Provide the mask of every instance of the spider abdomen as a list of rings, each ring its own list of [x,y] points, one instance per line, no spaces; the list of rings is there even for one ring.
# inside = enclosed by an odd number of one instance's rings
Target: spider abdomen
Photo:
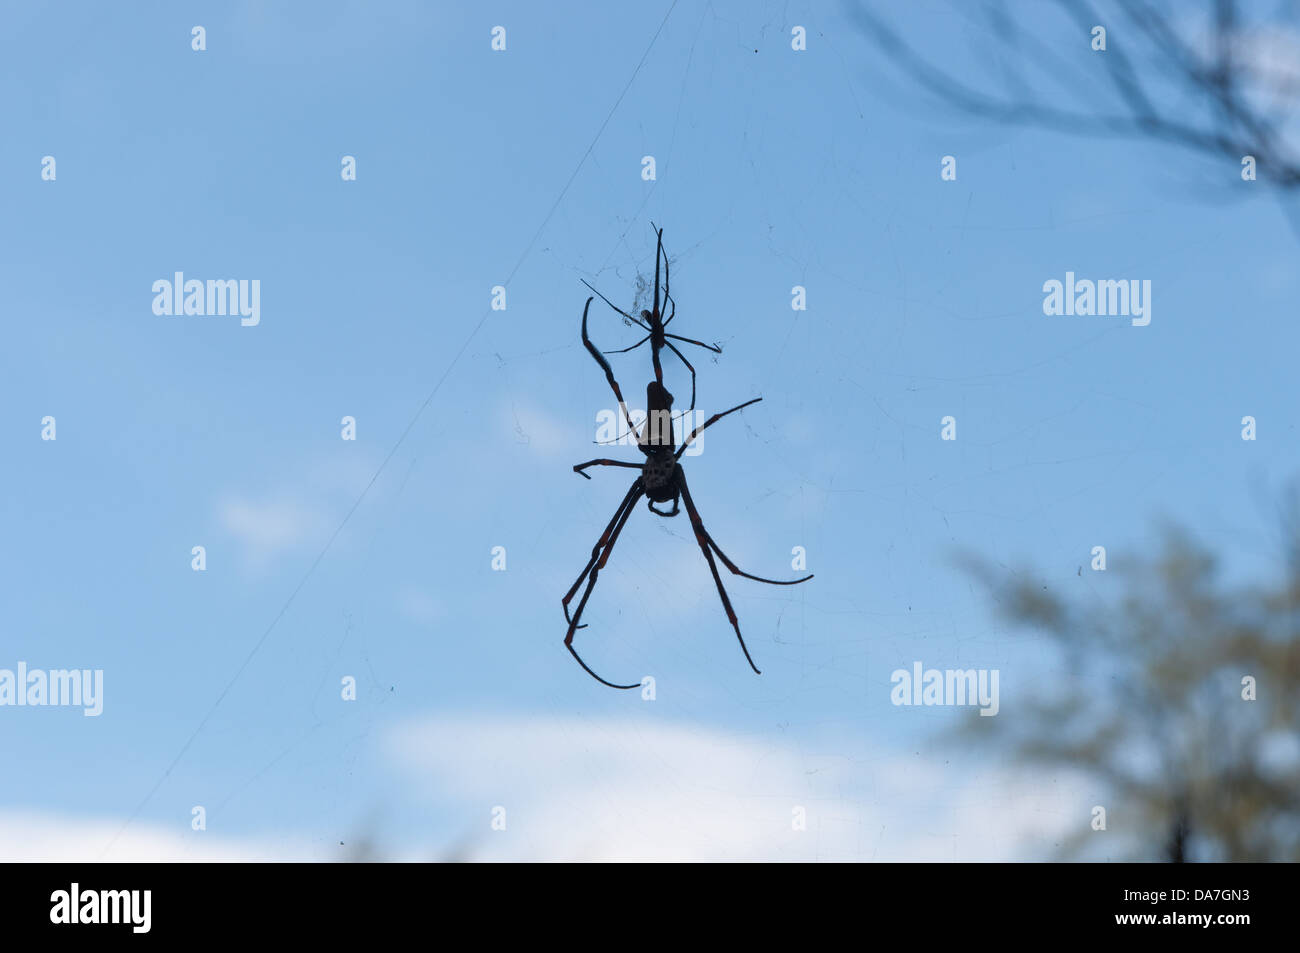
[[[657,502],[667,502],[675,496],[675,482],[674,478],[677,465],[675,458],[670,454],[653,454],[648,456],[642,470],[645,489],[648,497]]]

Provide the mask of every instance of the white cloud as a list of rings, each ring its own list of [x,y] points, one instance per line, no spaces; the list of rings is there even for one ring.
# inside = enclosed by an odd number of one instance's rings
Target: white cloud
[[[326,848],[306,843],[264,842],[251,838],[239,839],[219,836],[206,831],[195,832],[136,823],[123,832],[121,819],[73,817],[46,812],[0,810],[0,862],[218,862],[305,861],[335,859]]]
[[[1086,830],[1091,802],[1079,796],[1080,785],[994,766],[979,769],[898,752],[839,754],[845,746],[828,742],[812,753],[781,739],[743,736],[681,724],[528,716],[482,719],[436,715],[411,720],[388,731],[383,752],[399,770],[418,781],[412,793],[420,803],[442,802],[437,814],[449,821],[458,844],[409,836],[390,848],[381,846],[375,858],[419,860],[457,856],[470,860],[609,861],[998,861],[1050,858],[1069,830]],[[81,817],[13,809],[0,811],[0,862],[191,861],[323,861],[348,859],[337,840],[290,834],[237,838],[137,822],[121,833],[121,819]],[[506,830],[491,831],[492,810],[506,808]],[[791,829],[796,807],[806,811],[806,831]]]
[[[785,860],[1001,860],[1047,856],[1066,828],[1088,821],[1066,786],[991,771],[973,779],[956,766],[943,766],[892,753],[864,759],[805,753],[788,744],[683,725],[623,721],[610,723],[543,717],[480,720],[431,716],[399,727],[388,738],[388,754],[425,785],[428,795],[452,798],[466,814],[481,817],[485,832],[468,853],[476,860]],[[506,807],[507,830],[488,832],[491,810]],[[806,810],[807,830],[792,830],[794,808]]]

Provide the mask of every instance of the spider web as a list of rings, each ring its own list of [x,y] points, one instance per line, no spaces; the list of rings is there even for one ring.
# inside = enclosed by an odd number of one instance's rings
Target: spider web
[[[310,406],[264,397],[287,430],[360,404],[363,442],[344,460],[334,435],[274,466],[249,455],[212,465],[233,482],[278,478],[290,503],[327,513],[299,548],[271,549],[271,571],[214,595],[192,593],[190,639],[204,640],[216,680],[168,706],[146,769],[128,774],[127,815],[104,854],[149,822],[168,825],[202,802],[214,830],[185,836],[192,857],[235,830],[278,856],[572,859],[626,857],[853,859],[956,856],[973,844],[992,813],[1056,819],[1043,783],[999,790],[1000,776],[963,777],[928,732],[957,717],[949,710],[900,714],[888,701],[888,672],[913,660],[997,668],[1032,654],[989,617],[980,594],[941,565],[943,548],[971,545],[1008,559],[1034,538],[1040,567],[1074,561],[1082,528],[1066,516],[1148,459],[1145,441],[1163,426],[1140,391],[1089,385],[1080,366],[1124,366],[1112,350],[1124,329],[1097,327],[1025,345],[1023,276],[980,256],[984,244],[1007,258],[1089,220],[1000,210],[1024,181],[984,174],[985,190],[938,191],[933,158],[959,146],[890,117],[861,77],[862,50],[839,22],[781,4],[672,4],[627,23],[614,14],[511,32],[511,47],[459,94],[430,104],[434,137],[483,163],[482,181],[458,178],[453,156],[358,124],[351,132],[406,190],[373,187],[356,207],[307,189],[388,256],[311,262],[314,270],[381,275],[376,291],[300,303],[332,317],[310,330],[327,344],[309,361],[271,335],[258,346]],[[634,512],[593,594],[579,639],[585,660],[609,677],[655,676],[656,700],[596,687],[566,656],[559,603],[631,480],[624,470],[575,477],[571,466],[594,455],[593,418],[614,400],[578,337],[585,278],[634,315],[649,303],[655,268],[653,222],[664,227],[680,333],[724,346],[720,358],[692,352],[704,415],[762,395],[764,401],[719,423],[684,464],[709,533],[744,570],[767,577],[797,576],[796,547],[817,579],[785,590],[722,573],[762,677],[745,665],[688,521]],[[1152,432],[1100,437],[1079,422],[1094,401],[1116,399]],[[968,153],[1034,169],[1040,156],[993,133]],[[635,394],[651,377],[648,345],[613,359],[624,393]],[[605,309],[591,332],[602,348],[626,347],[641,333]],[[456,191],[488,210],[474,221],[439,216]],[[357,331],[384,344],[381,367],[353,359]],[[414,208],[434,210],[416,237],[389,234]],[[674,395],[689,393],[689,375],[667,351],[663,365]],[[1088,433],[1085,450],[1064,447],[1056,429],[1070,424]],[[359,701],[337,709],[340,674],[356,677]],[[220,421],[286,441],[276,422]],[[956,414],[962,438],[941,445],[936,422]],[[164,682],[181,666],[165,649],[151,646]],[[587,56],[568,72],[552,68],[557,49]],[[487,288],[509,293],[505,311],[483,306]],[[268,386],[249,349],[249,388]],[[789,45],[795,23],[807,28],[808,51]],[[638,175],[645,154],[657,157],[653,182]],[[497,805],[510,812],[505,831],[489,826]],[[1133,208],[1102,215],[1131,229]],[[792,308],[794,285],[807,290],[808,310]],[[1077,577],[1103,597],[1106,581]],[[274,535],[269,516],[250,535]]]

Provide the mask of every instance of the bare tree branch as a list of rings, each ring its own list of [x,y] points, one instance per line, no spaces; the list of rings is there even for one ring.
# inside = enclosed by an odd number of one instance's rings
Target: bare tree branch
[[[1295,98],[1288,94],[1278,115],[1272,115],[1256,100],[1266,86],[1293,90],[1300,85],[1300,74],[1284,74],[1279,83],[1264,80],[1277,72],[1258,68],[1242,60],[1238,47],[1247,30],[1234,0],[1209,0],[1207,22],[1213,25],[1212,41],[1203,53],[1145,0],[1127,0],[1105,15],[1088,0],[1058,0],[1057,4],[1077,31],[1071,41],[1085,43],[1093,26],[1109,23],[1107,50],[1098,61],[1116,95],[1112,105],[1062,103],[1064,96],[1046,101],[1027,92],[1005,95],[984,90],[923,55],[863,0],[850,6],[850,15],[898,69],[932,95],[971,114],[1001,122],[1040,126],[1077,135],[1154,139],[1236,162],[1249,154],[1256,157],[1259,178],[1286,191],[1300,187],[1300,154],[1281,143],[1280,124],[1293,118]],[[1028,50],[1041,72],[1039,78],[1060,83],[1069,61],[1003,16],[997,33],[1007,53],[1024,60]],[[1204,116],[1170,103],[1151,89],[1157,74],[1192,95]],[[1020,77],[1016,85],[1025,92],[1036,85]],[[1184,16],[1191,5],[1175,8]]]

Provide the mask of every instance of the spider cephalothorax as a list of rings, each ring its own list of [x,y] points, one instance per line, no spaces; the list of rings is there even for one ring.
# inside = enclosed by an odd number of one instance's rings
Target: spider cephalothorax
[[[585,470],[596,465],[636,469],[640,471],[594,547],[586,567],[561,601],[569,626],[564,643],[578,662],[593,678],[613,688],[630,689],[638,685],[617,685],[600,677],[580,658],[572,643],[576,630],[583,627],[580,621],[599,574],[608,561],[617,540],[641,496],[646,496],[649,510],[665,518],[679,514],[679,499],[687,510],[697,542],[710,569],[725,610],[749,665],[760,673],[749,654],[734,611],[715,562],[715,554],[732,574],[774,585],[792,585],[812,579],[812,575],[789,581],[770,580],[741,571],[719,548],[705,528],[689,490],[680,458],[698,434],[724,417],[762,400],[758,397],[711,417],[691,431],[679,448],[675,446],[672,424],[672,396],[664,386],[656,348],[654,352],[656,377],[647,387],[647,417],[640,431],[633,422],[610,364],[588,337],[587,320],[592,298],[588,298],[582,316],[582,343],[603,370],[630,431],[637,434],[637,444],[647,459],[641,464],[602,458],[575,465],[574,471],[589,479]],[[585,580],[586,586],[572,615],[568,606]],[[672,510],[664,511],[654,505],[672,502]],[[656,311],[658,307],[658,283],[656,270]]]

